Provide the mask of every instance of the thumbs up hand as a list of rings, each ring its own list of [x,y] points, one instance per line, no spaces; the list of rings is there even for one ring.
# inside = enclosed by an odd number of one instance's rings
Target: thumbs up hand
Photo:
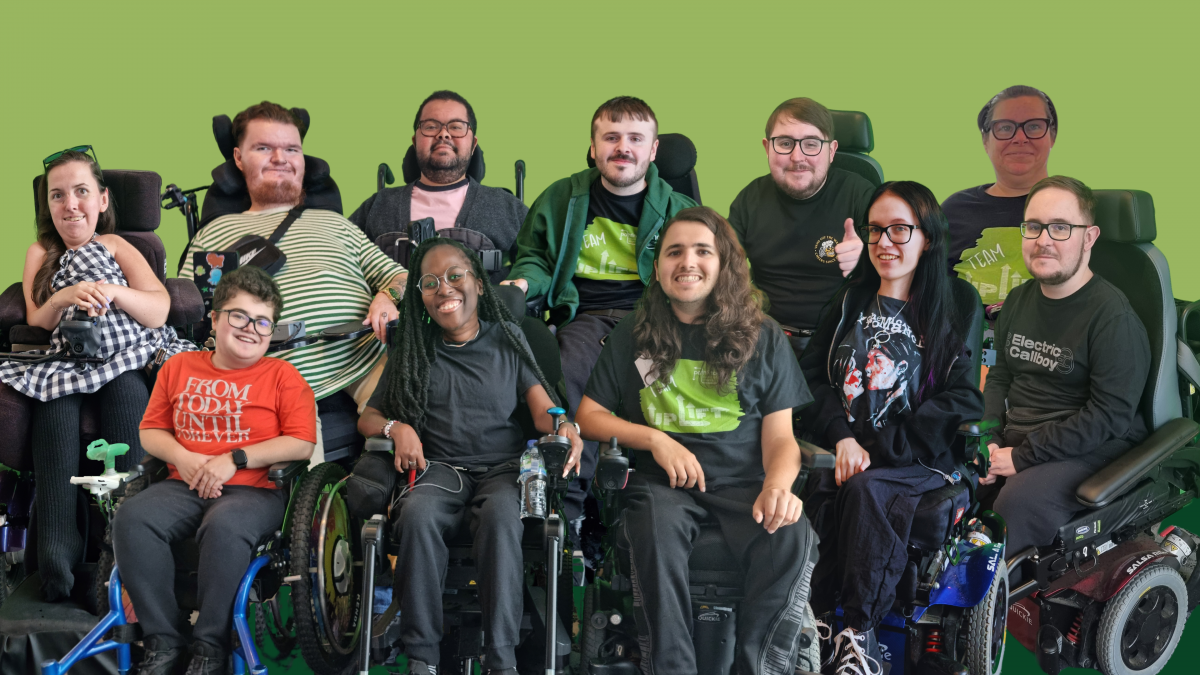
[[[864,244],[854,226],[853,218],[847,218],[844,225],[845,231],[843,240],[835,246],[836,259],[844,278],[853,270],[862,254]]]

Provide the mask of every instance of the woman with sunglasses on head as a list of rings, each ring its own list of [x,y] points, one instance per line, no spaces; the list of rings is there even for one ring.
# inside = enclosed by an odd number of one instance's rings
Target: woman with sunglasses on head
[[[559,403],[515,321],[488,281],[478,256],[454,240],[433,237],[420,245],[410,259],[411,274],[386,370],[357,424],[363,436],[386,436],[394,442],[396,471],[417,470],[417,482],[403,493],[394,522],[400,553],[396,564],[394,589],[399,596],[401,637],[413,674],[437,673],[442,633],[442,596],[447,557],[445,538],[456,531],[464,515],[469,517],[480,581],[484,636],[483,672],[516,674],[515,650],[520,629],[523,585],[518,464],[526,442],[516,416],[521,399],[526,402],[538,432],[550,433],[555,425],[547,410]],[[583,446],[576,429],[568,423],[559,429],[573,444],[563,474],[577,467]]]
[[[117,459],[117,469],[123,472],[138,464],[143,454],[137,429],[150,397],[142,369],[160,356],[164,357],[195,347],[178,339],[173,329],[164,326],[171,302],[167,291],[141,253],[116,233],[116,217],[111,195],[90,145],[53,154],[44,160],[44,174],[38,186],[37,240],[27,251],[22,283],[28,324],[51,330],[51,352],[70,352],[59,324],[65,320],[94,319],[99,337],[98,364],[58,358],[36,363],[12,361],[0,363],[0,382],[40,402],[33,409],[32,435],[33,459],[37,479],[38,567],[46,600],[57,601],[69,596],[74,582],[73,567],[83,559],[85,543],[76,528],[77,490],[68,480],[78,470],[80,456],[79,419],[85,397],[96,396],[101,411],[99,435],[110,443],[128,443],[130,450]]]
[[[961,422],[980,418],[984,404],[972,371],[971,348],[964,343],[979,298],[967,283],[947,276],[946,253],[948,234],[945,218],[932,193],[919,183],[903,181],[883,183],[871,197],[865,234],[868,255],[862,256],[842,290],[832,300],[800,362],[816,400],[800,414],[815,444],[836,448],[836,469],[813,473],[804,507],[820,538],[820,556],[813,578],[812,607],[819,616],[843,605],[846,629],[834,637],[832,654],[822,670],[838,674],[879,675],[882,664],[874,628],[894,604],[897,585],[908,560],[905,544],[920,495],[957,479],[951,449]]]

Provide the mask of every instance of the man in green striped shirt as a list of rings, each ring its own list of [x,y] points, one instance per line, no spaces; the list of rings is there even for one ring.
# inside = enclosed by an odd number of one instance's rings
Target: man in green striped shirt
[[[407,272],[367,239],[360,229],[339,214],[328,210],[308,209],[291,225],[277,245],[286,256],[286,264],[275,276],[285,301],[281,320],[303,320],[309,334],[357,319],[371,325],[375,334],[355,340],[322,342],[276,353],[300,370],[319,400],[343,389],[360,390],[369,397],[384,363],[386,322],[399,316],[396,304],[406,282]],[[233,122],[234,159],[245,178],[252,205],[247,212],[220,217],[204,227],[190,243],[181,276],[195,276],[191,264],[194,252],[227,250],[239,239],[250,234],[268,238],[293,206],[302,202],[304,166],[300,120],[284,107],[266,101],[239,113]]]

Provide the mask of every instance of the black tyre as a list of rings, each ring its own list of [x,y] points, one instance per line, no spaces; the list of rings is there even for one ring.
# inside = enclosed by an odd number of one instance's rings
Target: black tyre
[[[359,616],[361,596],[360,568],[355,566],[354,556],[360,552],[358,528],[352,521],[345,500],[345,470],[337,464],[322,463],[304,477],[293,496],[290,531],[288,535],[290,554],[290,576],[300,578],[291,584],[291,590],[297,639],[305,662],[317,675],[338,675],[354,661],[356,645],[360,636]]]
[[[97,616],[103,617],[111,610],[108,601],[108,584],[115,561],[115,557],[113,551],[111,522],[106,527],[100,554],[93,580],[92,592],[89,607]],[[140,476],[120,487],[114,493],[115,503],[113,512],[114,516],[124,502],[146,488],[151,484],[151,478],[147,476]]]
[[[290,617],[284,622],[280,608],[280,595],[262,602],[254,603],[255,619],[255,641],[260,650],[264,647],[268,639],[277,651],[280,657],[286,656],[292,652],[296,645],[296,635],[294,619]]]
[[[9,596],[21,582],[25,576],[23,563],[10,564],[5,560],[0,557],[0,606],[2,606]]]
[[[1177,571],[1165,565],[1155,565],[1137,574],[1124,588],[1108,601],[1101,615],[1096,644],[1098,667],[1107,675],[1154,675],[1164,667],[1177,646],[1184,627],[1188,603],[1188,596],[1184,581]]]
[[[1008,572],[1006,563],[1003,557],[999,557],[998,566],[990,588],[984,599],[977,605],[965,611],[964,627],[967,637],[966,660],[965,664],[972,675],[999,675],[1003,664],[1006,639],[1006,623],[1008,611]]]
[[[581,617],[580,660],[580,671],[585,674],[589,672],[589,665],[598,658],[600,647],[603,641],[608,620],[602,613],[596,611],[596,588],[594,584],[590,584],[585,588],[583,613]]]

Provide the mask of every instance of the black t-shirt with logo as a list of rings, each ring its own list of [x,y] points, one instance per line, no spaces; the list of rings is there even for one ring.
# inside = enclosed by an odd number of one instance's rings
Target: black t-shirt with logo
[[[803,329],[815,329],[820,311],[844,280],[833,249],[845,236],[845,218],[853,218],[856,229],[865,223],[869,199],[875,187],[859,175],[830,167],[826,183],[817,194],[806,200],[792,199],[779,189],[770,175],[756,179],[740,192],[730,207],[729,220],[747,253],[754,282],[768,296],[770,315],[782,324]]]
[[[650,360],[637,357],[633,330],[637,314],[624,318],[609,335],[587,385],[585,395],[629,422],[659,429],[694,453],[703,468],[707,487],[756,485],[764,480],[761,441],[763,416],[788,408],[796,409],[811,402],[812,397],[786,336],[775,322],[767,318],[762,327],[753,357],[734,378],[733,387],[725,394],[703,383],[704,325],[680,324],[683,351],[670,377],[648,381]],[[638,456],[638,471],[659,475],[666,474],[645,451]]]
[[[943,202],[942,208],[948,222],[950,235],[949,266],[951,270],[960,262],[963,252],[974,247],[985,229],[1004,227],[1018,227],[1023,220],[1026,196],[1010,197],[998,197],[986,193],[992,184],[986,184],[963,190],[952,195]]]
[[[638,273],[636,245],[639,224],[647,188],[633,195],[621,196],[609,192],[598,177],[593,183],[589,192],[587,223],[573,280],[579,295],[579,311],[614,309],[631,310],[644,291],[644,285]]]
[[[878,430],[897,421],[912,412],[920,384],[923,341],[913,332],[909,322],[911,311],[909,303],[888,297],[876,296],[876,303],[857,317],[855,324],[838,346],[833,360],[833,372],[841,377],[842,403],[851,429],[857,437],[865,436],[868,430]]]
[[[996,325],[997,364],[989,369],[985,390],[985,419],[1003,420],[1003,413],[1010,408],[1027,408],[1037,411],[1081,411],[1063,421],[1052,423],[1028,435],[1012,454],[1018,471],[1043,462],[1078,457],[1101,464],[1148,435],[1138,407],[1149,374],[1150,350],[1146,329],[1121,291],[1097,275],[1072,295],[1059,299],[1046,298],[1036,280],[1023,284],[1009,294]]]

